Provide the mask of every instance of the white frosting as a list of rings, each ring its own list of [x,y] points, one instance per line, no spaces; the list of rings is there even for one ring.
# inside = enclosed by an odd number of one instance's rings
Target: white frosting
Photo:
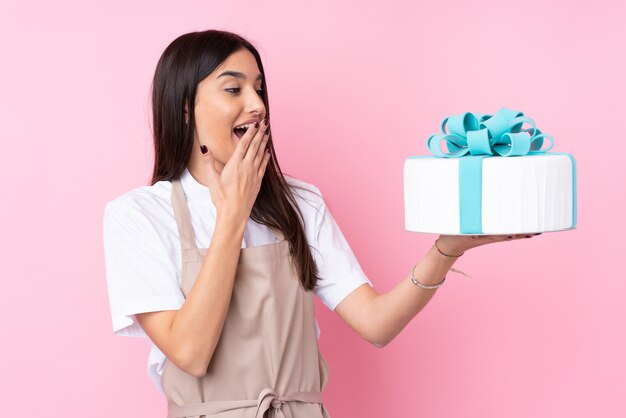
[[[572,228],[573,196],[573,170],[570,158],[566,155],[543,155],[484,158],[482,172],[482,224],[483,234],[515,234],[554,231]],[[409,231],[442,234],[460,234],[459,197],[459,158],[406,158],[404,166],[405,229]]]

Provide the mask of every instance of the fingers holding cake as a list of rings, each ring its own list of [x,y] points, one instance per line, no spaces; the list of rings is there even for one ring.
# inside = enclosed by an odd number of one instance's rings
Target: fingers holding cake
[[[511,240],[522,239],[531,238],[534,236],[542,234],[540,233],[528,233],[526,234],[520,234],[508,235],[506,236],[506,240]]]
[[[470,249],[492,243],[531,238],[542,233],[527,233],[523,234],[495,235],[440,235],[438,241],[439,248],[448,250],[450,254],[461,254]]]

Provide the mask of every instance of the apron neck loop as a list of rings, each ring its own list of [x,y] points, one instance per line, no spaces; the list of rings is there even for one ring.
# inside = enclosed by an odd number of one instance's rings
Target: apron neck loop
[[[196,242],[189,211],[180,179],[172,180],[172,203],[175,217],[183,250],[192,249],[197,249]]]

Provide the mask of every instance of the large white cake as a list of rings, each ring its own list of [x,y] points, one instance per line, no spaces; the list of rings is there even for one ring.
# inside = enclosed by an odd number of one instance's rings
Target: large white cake
[[[518,111],[502,108],[494,116],[469,112],[445,118],[441,126],[441,134],[433,134],[426,143],[433,156],[412,156],[405,159],[403,172],[405,217],[405,229],[409,231],[453,235],[482,235],[519,234],[565,230],[576,228],[576,165],[572,154],[548,152],[553,144],[553,138],[536,128],[534,121]],[[530,129],[521,129],[524,123],[532,125]],[[544,140],[549,140],[550,145],[544,149]],[[443,150],[442,143],[446,143],[448,150]]]
[[[409,231],[452,235],[515,234],[564,230],[574,228],[576,224],[575,162],[570,154],[547,153],[542,155],[506,157],[488,157],[480,160],[482,172],[479,184],[472,184],[471,176],[462,177],[460,166],[468,158],[408,157],[404,163],[404,184],[405,228]]]

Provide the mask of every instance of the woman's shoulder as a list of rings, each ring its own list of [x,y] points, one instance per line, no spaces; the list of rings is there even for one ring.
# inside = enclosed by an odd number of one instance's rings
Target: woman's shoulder
[[[303,202],[317,210],[322,208],[324,204],[324,200],[320,189],[312,183],[286,174],[283,175],[293,194],[301,207]]]
[[[140,186],[114,197],[105,204],[105,213],[115,212],[116,214],[121,215],[140,212],[145,215],[165,215],[171,211],[171,182],[163,180],[148,186]]]

